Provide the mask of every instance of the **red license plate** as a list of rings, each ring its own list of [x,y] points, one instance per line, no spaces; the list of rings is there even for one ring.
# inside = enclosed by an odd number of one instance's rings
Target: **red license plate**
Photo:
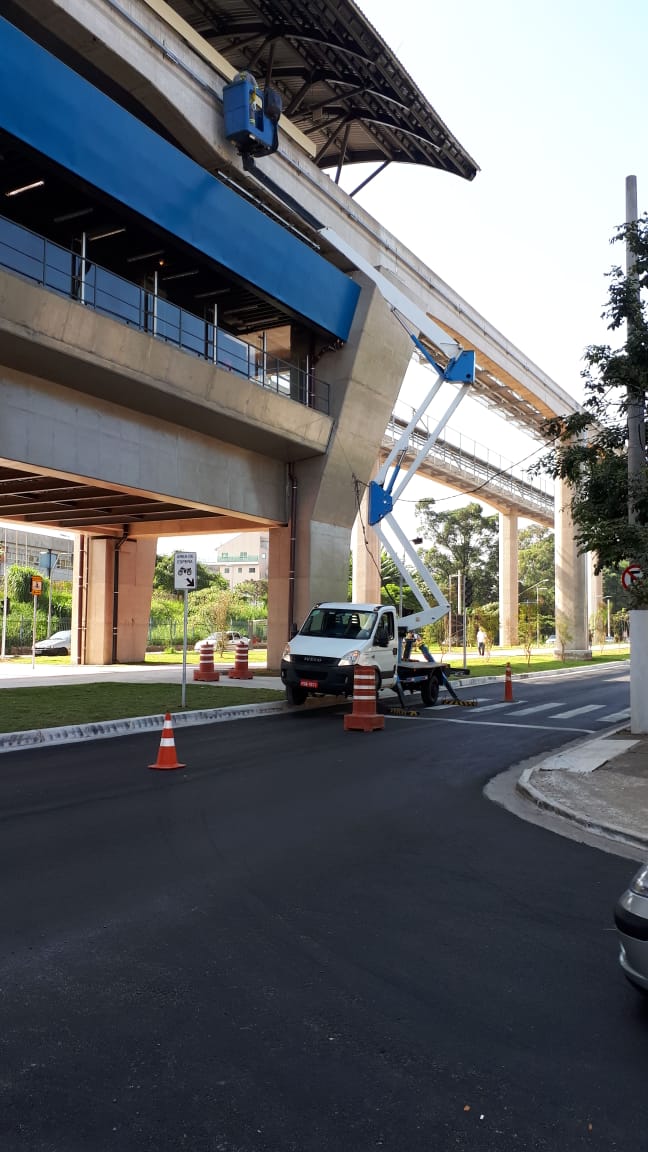
[[[316,689],[318,688],[318,683],[316,680],[300,679],[300,686],[305,688]]]

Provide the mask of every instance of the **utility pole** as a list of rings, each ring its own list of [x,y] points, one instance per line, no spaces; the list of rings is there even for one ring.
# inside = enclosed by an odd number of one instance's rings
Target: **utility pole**
[[[628,525],[637,525],[639,518],[637,503],[646,480],[645,390],[642,386],[629,385],[627,393],[628,475]],[[630,727],[633,734],[648,733],[648,692],[646,687],[648,672],[648,611],[644,608],[630,610]],[[632,308],[640,309],[640,290],[635,271],[635,255],[626,235],[626,276],[630,282],[631,298],[626,333],[626,348],[631,355],[634,331]],[[627,176],[626,181],[626,227],[636,224],[638,216],[636,176]],[[634,558],[646,579],[647,556],[642,548],[642,553]]]

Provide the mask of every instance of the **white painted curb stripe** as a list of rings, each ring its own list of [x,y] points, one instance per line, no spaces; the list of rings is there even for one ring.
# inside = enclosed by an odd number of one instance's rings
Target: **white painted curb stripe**
[[[164,714],[138,717],[89,724],[0,734],[0,753],[32,748],[61,745],[72,742],[78,742],[130,735],[161,728],[165,718]],[[256,716],[285,713],[288,709],[284,701],[242,705],[213,709],[207,709],[171,715],[175,728],[252,718]]]

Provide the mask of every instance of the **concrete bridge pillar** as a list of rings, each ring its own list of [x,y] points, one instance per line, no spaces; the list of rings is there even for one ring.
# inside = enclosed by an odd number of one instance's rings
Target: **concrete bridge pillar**
[[[352,598],[353,602],[380,603],[381,597],[380,556],[381,552],[380,541],[374,530],[368,525],[368,487],[364,492],[359,512],[354,523],[352,535]],[[376,460],[373,475],[377,473],[380,464]]]
[[[587,556],[578,554],[571,511],[571,488],[564,480],[557,480],[555,491],[555,522],[556,632],[559,647],[566,655],[591,656],[591,648],[589,643],[587,614],[588,606]]]
[[[516,514],[499,513],[499,593],[500,645],[506,647],[518,644],[518,519]]]
[[[83,664],[127,663],[144,660],[146,650],[157,542],[156,538],[124,539],[92,537],[85,536],[81,547],[75,548],[73,577],[72,630],[72,662]]]
[[[293,624],[299,627],[314,603],[325,600],[347,600],[351,532],[357,511],[357,490],[372,478],[376,455],[411,358],[412,342],[371,280],[358,273],[353,277],[363,285],[349,339],[342,349],[326,353],[318,364],[317,374],[330,385],[330,410],[334,423],[327,454],[295,463],[287,480],[287,505],[289,509],[293,493],[296,512],[294,525],[270,529],[268,659],[269,667],[277,667]],[[294,579],[291,573],[291,558],[294,554]]]

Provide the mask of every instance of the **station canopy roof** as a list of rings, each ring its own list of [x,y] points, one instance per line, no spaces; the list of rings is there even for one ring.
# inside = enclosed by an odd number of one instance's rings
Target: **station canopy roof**
[[[366,17],[351,0],[170,0],[170,6],[238,71],[250,71],[261,87],[271,86],[281,92],[284,115],[312,141],[316,150],[316,162],[321,169],[337,168],[337,177],[345,164],[377,163],[375,175],[390,163],[410,163],[440,169],[470,180],[478,173],[477,164],[455,138]]]

